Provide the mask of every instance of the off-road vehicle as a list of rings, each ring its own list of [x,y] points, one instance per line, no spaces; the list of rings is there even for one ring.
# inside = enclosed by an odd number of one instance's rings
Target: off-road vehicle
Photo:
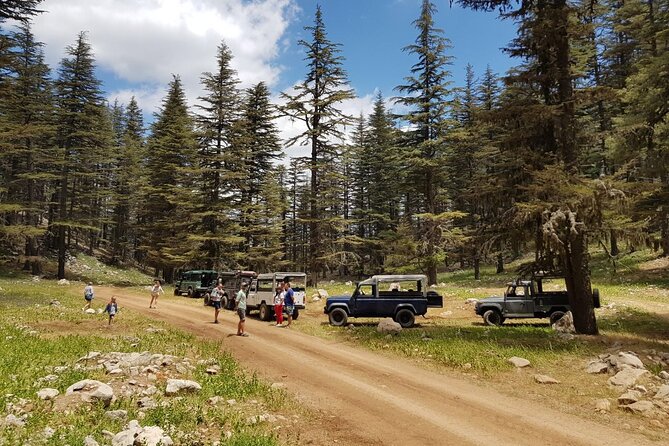
[[[174,295],[183,295],[185,292],[187,296],[197,298],[203,296],[216,280],[218,276],[218,272],[213,270],[190,270],[182,273],[179,279],[175,284]]]
[[[306,274],[302,272],[275,272],[271,273],[259,274],[251,284],[247,299],[247,313],[257,310],[260,319],[264,321],[268,321],[274,317],[274,307],[273,303],[277,285],[287,280],[289,281],[294,292],[294,310],[292,316],[296,320],[299,316],[299,311],[305,308],[305,300]]]
[[[391,317],[403,327],[407,328],[413,326],[417,315],[425,315],[429,308],[443,308],[443,297],[434,291],[429,291],[427,287],[427,277],[423,275],[377,275],[359,283],[351,296],[335,296],[327,299],[324,311],[329,317],[330,324],[334,326],[345,326],[349,317]]]
[[[564,278],[560,276],[536,275],[528,280],[518,279],[509,283],[507,289],[502,296],[495,296],[482,299],[475,304],[475,313],[483,318],[485,325],[501,325],[506,319],[519,318],[549,318],[551,325],[558,321],[570,308],[568,295],[564,285]],[[599,290],[593,288],[592,292],[594,308],[600,308]],[[547,283],[552,279],[558,279],[561,290],[546,290],[545,287],[552,287]]]

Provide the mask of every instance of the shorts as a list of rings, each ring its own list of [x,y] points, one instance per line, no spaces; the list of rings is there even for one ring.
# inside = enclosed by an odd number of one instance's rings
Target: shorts
[[[221,307],[221,301],[211,301],[212,306],[216,309],[220,309]]]
[[[85,300],[90,302],[91,301],[93,300],[93,296],[85,296]]]
[[[239,307],[236,311],[238,316],[239,316],[240,321],[244,321],[246,317],[246,309],[239,309]]]
[[[284,308],[285,313],[286,313],[291,316],[293,315],[294,311],[294,305],[285,305]]]

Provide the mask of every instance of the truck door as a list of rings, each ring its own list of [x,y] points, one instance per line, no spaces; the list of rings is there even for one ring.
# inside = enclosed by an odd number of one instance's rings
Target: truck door
[[[379,300],[376,295],[376,286],[370,285],[361,285],[356,289],[354,309],[355,316],[360,317],[368,316],[372,317],[379,313],[380,309],[378,308]]]
[[[507,293],[505,301],[505,315],[512,316],[526,316],[534,313],[529,311],[529,304],[531,302],[531,296],[527,287],[523,285],[518,285],[514,287],[511,287]]]

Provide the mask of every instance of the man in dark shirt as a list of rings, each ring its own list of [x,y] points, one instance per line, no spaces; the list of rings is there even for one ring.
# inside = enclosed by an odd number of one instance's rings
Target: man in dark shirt
[[[288,322],[286,326],[287,327],[291,326],[293,316],[294,308],[294,292],[290,285],[290,282],[286,279],[284,282],[284,288],[285,292],[284,301],[284,307],[287,314],[287,320]]]

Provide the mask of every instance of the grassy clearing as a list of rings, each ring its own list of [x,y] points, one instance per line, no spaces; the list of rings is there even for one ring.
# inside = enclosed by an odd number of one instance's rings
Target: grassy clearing
[[[267,384],[244,373],[230,356],[220,351],[220,344],[197,339],[193,336],[153,322],[155,327],[165,331],[147,332],[147,319],[121,311],[114,327],[107,327],[104,315],[86,315],[81,312],[82,299],[78,291],[49,282],[33,283],[29,280],[4,279],[0,280],[0,358],[0,408],[6,409],[0,415],[29,413],[24,427],[0,427],[0,445],[28,444],[82,444],[85,435],[92,435],[100,442],[104,442],[103,431],[119,432],[125,423],[104,417],[105,410],[126,409],[129,419],[138,419],[142,425],[159,425],[179,444],[209,444],[216,440],[233,445],[278,445],[291,439],[274,434],[269,423],[247,424],[248,417],[266,413],[295,414],[296,409],[280,390],[271,390]],[[42,387],[54,387],[62,393],[73,383],[86,378],[109,382],[111,377],[102,370],[82,370],[75,367],[76,361],[91,351],[149,352],[173,355],[180,358],[187,357],[195,367],[185,378],[199,382],[203,388],[201,392],[176,398],[156,397],[158,408],[141,410],[137,404],[138,397],[120,397],[108,408],[87,405],[54,411],[53,403],[39,400],[35,393]],[[222,370],[216,375],[206,374],[206,366],[217,363]],[[46,426],[55,429],[55,435],[47,440],[41,433]],[[213,396],[219,396],[224,403],[213,406],[206,401]],[[164,388],[164,381],[159,375],[155,384],[160,389]],[[48,305],[52,299],[58,299],[62,305],[57,307]],[[238,401],[234,406],[225,404],[230,398]],[[55,373],[54,367],[67,367]],[[225,431],[233,435],[227,440]],[[48,383],[44,378],[53,375]]]

